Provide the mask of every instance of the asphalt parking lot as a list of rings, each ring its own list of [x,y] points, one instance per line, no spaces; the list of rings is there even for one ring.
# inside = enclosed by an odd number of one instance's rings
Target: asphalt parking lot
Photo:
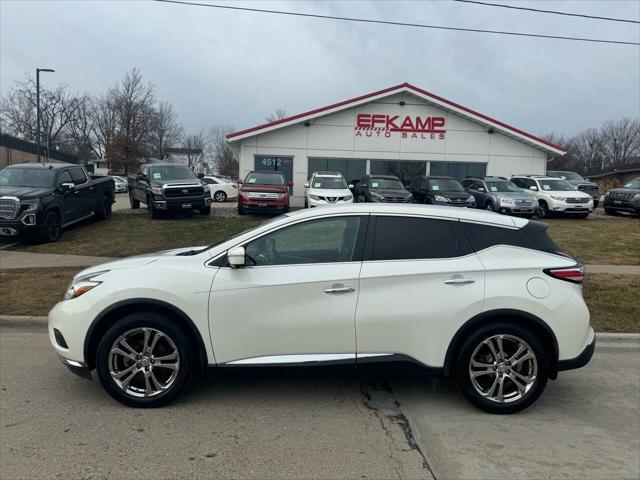
[[[57,361],[43,329],[3,327],[0,331],[0,478],[162,478],[432,478],[496,478],[637,478],[640,474],[640,346],[639,342],[599,344],[592,364],[582,370],[562,373],[533,408],[513,416],[491,416],[474,409],[457,394],[449,382],[426,377],[412,367],[347,367],[264,370],[212,370],[175,404],[157,410],[135,410],[118,405],[97,384],[75,377]]]

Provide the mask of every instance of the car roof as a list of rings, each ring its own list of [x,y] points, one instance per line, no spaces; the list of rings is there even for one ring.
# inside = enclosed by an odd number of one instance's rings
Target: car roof
[[[338,172],[322,171],[316,171],[318,172],[313,172],[313,175],[317,176],[336,177],[342,177],[342,174]]]
[[[543,176],[533,175],[515,175],[510,178],[528,178],[536,180],[562,180],[556,177]]]
[[[445,179],[454,180],[458,181],[453,177],[447,176],[425,176],[425,178],[429,180],[430,179]]]
[[[283,215],[283,217],[301,219],[325,216],[329,214],[390,214],[416,216],[422,216],[434,218],[453,219],[511,227],[521,227],[529,223],[527,219],[513,217],[484,210],[433,205],[407,204],[387,204],[365,203],[339,205],[309,209],[302,209]]]
[[[272,174],[282,176],[284,176],[284,173],[282,172],[277,171],[261,170],[251,170],[247,175],[256,173],[265,174]]]
[[[387,175],[379,174],[381,175],[375,174],[370,174],[369,176],[373,178],[393,179],[398,179],[400,178],[394,175]]]
[[[7,168],[18,169],[22,168],[41,169],[58,169],[77,166],[82,166],[78,165],[69,163],[46,163],[28,162],[18,164],[13,164],[6,167]]]

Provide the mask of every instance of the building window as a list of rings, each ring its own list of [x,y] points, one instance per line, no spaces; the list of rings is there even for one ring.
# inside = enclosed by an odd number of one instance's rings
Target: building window
[[[393,161],[371,160],[370,167],[370,173],[380,175],[394,175],[400,178],[404,185],[410,185],[417,177],[425,175],[427,162],[423,161]]]
[[[277,171],[283,173],[287,182],[293,182],[293,157],[289,156],[267,156],[255,155],[255,161],[254,170],[259,171]]]
[[[444,162],[432,161],[430,164],[430,176],[449,176],[458,179],[470,176],[486,176],[486,163],[464,162]]]
[[[362,159],[342,159],[320,158],[308,158],[308,176],[310,177],[313,172],[320,171],[340,172],[348,183],[359,180],[366,175],[366,160]]]

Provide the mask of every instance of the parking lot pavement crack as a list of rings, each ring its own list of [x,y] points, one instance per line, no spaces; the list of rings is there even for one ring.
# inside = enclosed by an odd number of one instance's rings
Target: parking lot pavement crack
[[[422,468],[430,479],[437,480],[426,456],[418,444],[413,434],[410,423],[402,411],[400,402],[395,397],[391,387],[387,382],[379,383],[369,383],[361,384],[360,389],[365,399],[364,404],[378,419],[382,428],[390,443],[390,458],[397,463],[396,472],[401,479],[402,477],[401,471],[403,463],[396,456],[396,452],[393,446],[398,442],[388,425],[397,425],[403,433],[406,444],[412,452],[413,450],[420,455],[422,462]]]

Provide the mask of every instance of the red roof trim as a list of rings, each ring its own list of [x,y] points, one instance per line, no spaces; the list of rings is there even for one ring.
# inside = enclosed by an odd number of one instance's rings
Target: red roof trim
[[[276,121],[263,124],[250,128],[230,133],[226,138],[231,139],[235,137],[267,128],[326,111],[353,103],[403,88],[409,89],[471,114],[493,123],[521,135],[548,146],[566,153],[566,149],[531,134],[488,116],[434,94],[405,82],[401,84],[360,96],[319,108],[284,118]]]

